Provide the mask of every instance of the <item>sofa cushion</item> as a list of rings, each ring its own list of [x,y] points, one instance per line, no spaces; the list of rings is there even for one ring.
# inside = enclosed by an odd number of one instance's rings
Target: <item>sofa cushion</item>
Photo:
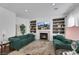
[[[65,40],[65,37],[61,35],[57,35],[53,38],[63,41],[64,38]]]
[[[13,42],[19,40],[19,38],[9,38],[9,41]]]
[[[27,34],[28,37],[34,37],[34,35],[32,34]]]
[[[29,37],[27,35],[23,35],[18,37],[21,39],[24,39]]]
[[[67,39],[62,35],[57,35],[53,37],[58,40],[63,41],[63,43],[70,44],[71,44],[72,41]]]
[[[65,43],[70,44],[72,43],[72,40],[66,39],[65,38]]]
[[[54,44],[63,45],[63,42],[58,40],[56,40],[55,39]]]

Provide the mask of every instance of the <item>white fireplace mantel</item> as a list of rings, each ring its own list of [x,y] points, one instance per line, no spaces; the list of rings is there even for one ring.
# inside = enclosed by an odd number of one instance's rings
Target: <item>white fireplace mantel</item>
[[[40,37],[40,33],[48,33],[48,40],[50,40],[50,30],[38,30],[37,36],[39,41]]]

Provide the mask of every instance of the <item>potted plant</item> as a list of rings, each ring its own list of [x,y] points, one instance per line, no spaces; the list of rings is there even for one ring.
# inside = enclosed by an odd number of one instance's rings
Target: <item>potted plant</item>
[[[20,25],[20,30],[23,36],[25,33],[25,25],[23,24]]]

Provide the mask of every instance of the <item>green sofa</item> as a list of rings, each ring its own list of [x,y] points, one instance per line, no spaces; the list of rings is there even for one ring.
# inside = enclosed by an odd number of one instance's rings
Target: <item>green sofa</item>
[[[55,48],[55,50],[59,49],[63,49],[72,50],[71,46],[72,40],[67,39],[63,36],[61,35],[55,35],[57,36],[53,36],[53,44]],[[77,41],[77,43],[78,47],[76,51],[77,51],[78,54],[79,52],[79,41]]]
[[[35,36],[32,34],[26,34],[28,35],[17,36],[11,37],[8,39],[10,42],[10,47],[15,49],[18,50],[20,49],[31,42],[35,40]]]

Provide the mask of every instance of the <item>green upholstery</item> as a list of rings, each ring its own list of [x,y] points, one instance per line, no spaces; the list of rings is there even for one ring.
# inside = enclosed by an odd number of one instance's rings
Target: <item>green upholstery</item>
[[[56,35],[54,39],[56,39],[65,43],[69,43],[70,45],[71,41],[71,40],[66,39],[65,37],[61,35],[57,35],[57,37]]]
[[[11,42],[10,46],[15,49],[18,50],[31,42],[35,40],[35,36],[32,34],[28,34],[26,35],[19,36],[11,37],[9,39],[10,43]]]
[[[64,36],[60,35],[55,35],[57,36],[53,36],[53,42],[55,49],[63,49],[72,50],[71,45],[72,41],[65,38]],[[77,41],[77,43],[78,47],[76,51],[79,53],[79,41]]]
[[[69,49],[70,50],[71,49],[71,45],[72,41],[65,38],[64,36],[60,35],[55,35],[57,36],[53,36],[53,41],[55,49]]]

